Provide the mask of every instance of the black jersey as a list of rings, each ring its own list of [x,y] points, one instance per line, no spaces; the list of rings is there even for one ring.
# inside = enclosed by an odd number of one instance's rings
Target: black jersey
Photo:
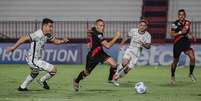
[[[190,26],[191,22],[187,20],[186,19],[183,23],[178,20],[176,21],[172,24],[172,29],[170,30],[177,32],[175,33],[179,33],[180,32],[181,34],[176,35],[174,41],[173,54],[174,58],[179,58],[179,57],[181,53],[189,50],[192,49],[190,45],[190,41],[189,40],[188,35],[190,31]],[[185,33],[181,33],[183,29],[187,30],[187,32]]]
[[[183,29],[186,29],[188,31],[186,33],[182,33],[175,36],[174,43],[175,43],[182,39],[188,39],[188,35],[186,35],[190,32],[190,28],[191,22],[187,20],[186,20],[182,22],[178,21],[180,20],[175,20],[177,21],[173,22],[171,29],[171,30],[176,32],[177,33],[182,32]]]
[[[90,36],[91,38],[89,39],[93,42],[90,43],[92,44],[91,49],[88,53],[87,55],[86,68],[90,73],[100,61],[102,63],[105,61],[109,58],[111,57],[106,53],[103,51],[103,47],[101,43],[104,39],[103,37],[103,33],[98,32],[94,26],[92,29],[92,31]]]
[[[101,52],[103,52],[103,47],[101,43],[104,39],[103,37],[103,33],[98,32],[95,27],[92,28],[91,37],[91,42],[92,40],[91,44],[92,42],[91,51],[90,49],[91,56],[94,56]]]

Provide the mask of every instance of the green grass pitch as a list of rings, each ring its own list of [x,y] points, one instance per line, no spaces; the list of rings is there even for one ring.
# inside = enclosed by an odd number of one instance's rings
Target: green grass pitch
[[[77,76],[81,69],[83,69],[84,65],[57,65],[58,69],[57,75],[48,82],[51,88],[50,90],[43,90],[34,80],[29,87],[29,92],[21,92],[17,91],[19,84],[23,81],[30,71],[28,66],[19,64],[8,65],[0,65],[0,101],[201,101],[201,68],[195,68],[195,74],[198,80],[195,84],[188,77],[188,72],[189,68],[185,67],[186,68],[178,68],[176,72],[176,77],[177,83],[174,87],[170,85],[170,72],[169,67],[161,66],[157,68],[152,66],[137,66],[137,68],[129,73],[126,77],[121,79],[120,87],[116,87],[111,84],[107,83],[107,79],[109,71],[109,68],[105,65],[98,65],[94,70],[90,76],[81,82],[80,92],[75,93],[72,88],[72,79]],[[137,81],[143,81],[148,88],[148,92],[145,94],[136,94],[134,90],[134,86]],[[44,72],[43,72],[37,77],[41,77]]]

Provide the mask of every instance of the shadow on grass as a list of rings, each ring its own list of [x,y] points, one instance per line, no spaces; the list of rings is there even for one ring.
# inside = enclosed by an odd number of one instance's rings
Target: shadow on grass
[[[165,87],[184,87],[189,86],[195,84],[193,82],[185,81],[177,81],[175,85],[173,85],[169,82],[161,84],[157,84],[158,86]]]
[[[84,91],[95,92],[113,92],[117,90],[105,89],[88,89]]]

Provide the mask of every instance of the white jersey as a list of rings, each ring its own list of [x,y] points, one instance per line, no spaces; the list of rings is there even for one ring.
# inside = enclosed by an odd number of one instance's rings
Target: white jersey
[[[130,45],[129,46],[126,50],[124,55],[123,58],[126,59],[130,60],[128,66],[130,68],[134,68],[135,64],[136,64],[141,53],[141,49],[142,47],[141,42],[146,43],[151,43],[151,36],[147,31],[143,34],[141,34],[139,33],[137,28],[132,28],[134,29],[131,29],[129,33],[128,34],[128,35],[131,39]]]
[[[38,30],[33,33],[29,34],[29,35],[31,42],[30,47],[28,51],[28,55],[27,53],[28,57],[27,58],[31,59],[33,62],[36,58],[36,60],[41,59],[42,53],[44,47],[46,42],[48,41],[46,40],[52,40],[54,37],[50,35],[51,36],[45,36],[40,28],[39,30]]]
[[[149,32],[146,31],[144,34],[141,34],[139,33],[137,28],[133,28],[129,31],[128,35],[131,39],[131,41],[129,47],[130,48],[137,48],[135,47],[139,48],[142,47],[140,43],[140,41],[144,42],[145,43],[151,43],[151,34],[150,36]]]

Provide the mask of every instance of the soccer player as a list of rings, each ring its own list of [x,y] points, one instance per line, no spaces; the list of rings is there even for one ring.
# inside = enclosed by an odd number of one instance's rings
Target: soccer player
[[[28,91],[27,87],[37,76],[41,70],[47,72],[47,74],[46,74],[38,80],[36,81],[41,85],[42,85],[44,89],[50,89],[50,88],[47,83],[47,81],[55,75],[57,71],[56,67],[49,63],[43,60],[42,59],[42,54],[41,54],[45,44],[48,41],[50,41],[55,44],[61,44],[65,43],[69,41],[67,38],[61,39],[57,39],[53,34],[53,22],[51,19],[45,18],[42,22],[42,28],[39,29],[33,33],[25,35],[20,37],[18,41],[11,47],[6,48],[7,53],[8,52],[12,52],[13,51],[22,44],[29,40],[31,42],[26,59],[27,62],[30,67],[31,71],[31,72],[26,78],[23,83],[19,86],[18,90],[21,91]]]
[[[117,40],[120,36],[121,35],[118,31],[115,35],[109,42],[105,40],[103,36],[104,30],[104,21],[102,19],[98,19],[97,21],[96,19],[96,23],[95,27],[92,28],[90,34],[91,32],[92,41],[92,45],[91,49],[88,53],[87,55],[87,59],[85,69],[81,71],[77,77],[78,78],[73,79],[73,87],[75,91],[79,91],[79,84],[80,80],[82,80],[89,75],[94,68],[95,68],[98,63],[103,62],[109,65],[110,65],[110,72],[108,80],[111,81],[113,76],[115,72],[117,67],[117,63],[107,54],[104,52],[103,47],[108,48],[112,47],[112,46]]]
[[[129,32],[124,38],[120,44],[120,49],[124,48],[125,47],[124,45],[126,41],[130,38],[131,39],[129,47],[126,50],[123,56],[122,64],[121,62],[118,66],[118,68],[114,76],[113,77],[114,83],[117,86],[119,86],[118,80],[126,74],[133,68],[135,67],[135,65],[137,62],[143,47],[147,49],[150,49],[151,45],[151,36],[147,30],[148,21],[146,20],[140,20],[138,24],[138,28],[132,28]]]
[[[183,52],[190,58],[190,64],[189,75],[190,79],[194,82],[196,81],[196,77],[194,76],[193,72],[195,65],[195,59],[194,52],[190,45],[190,41],[188,35],[190,35],[192,39],[196,42],[196,38],[195,37],[190,31],[191,22],[190,21],[185,19],[186,17],[186,13],[184,9],[180,9],[179,11],[178,9],[178,20],[177,20],[172,24],[170,36],[174,37],[174,41],[173,54],[173,63],[171,65],[171,84],[175,85],[174,84],[176,83],[175,78],[175,73],[176,69],[179,59],[180,54]]]

